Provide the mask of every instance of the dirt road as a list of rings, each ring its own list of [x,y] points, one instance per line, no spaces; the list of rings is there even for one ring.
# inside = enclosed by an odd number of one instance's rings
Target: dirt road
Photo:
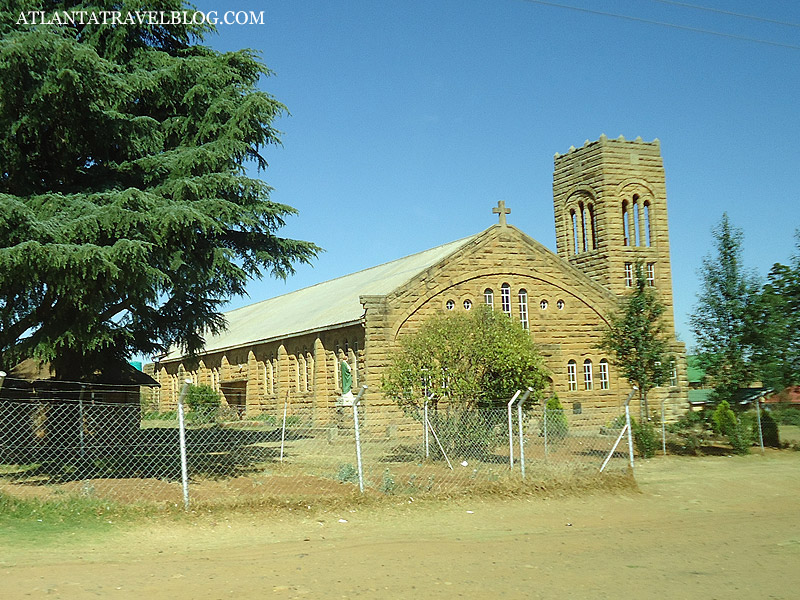
[[[361,509],[285,511],[279,513],[205,517],[184,522],[152,523],[77,542],[67,540],[49,548],[17,546],[0,549],[0,598],[35,598],[258,599],[319,598],[725,598],[800,598],[800,453],[785,451],[747,457],[659,458],[637,464],[638,493],[581,497],[419,503],[400,498],[395,506]]]

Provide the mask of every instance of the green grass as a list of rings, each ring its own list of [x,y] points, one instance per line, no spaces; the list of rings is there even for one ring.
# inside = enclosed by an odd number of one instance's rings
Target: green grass
[[[85,540],[101,534],[113,532],[160,512],[152,506],[123,505],[100,499],[67,494],[57,499],[23,499],[0,493],[0,528],[3,532],[3,544],[9,546],[24,547],[30,549],[48,546],[57,543]]]

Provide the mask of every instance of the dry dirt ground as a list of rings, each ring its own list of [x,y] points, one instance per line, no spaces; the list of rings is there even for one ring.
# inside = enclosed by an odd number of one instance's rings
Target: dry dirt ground
[[[637,463],[638,492],[566,497],[411,502],[400,498],[388,505],[337,509],[321,508],[191,516],[185,519],[164,519],[107,531],[90,539],[66,538],[51,546],[17,544],[0,546],[0,598],[240,599],[337,598],[698,598],[709,599],[800,598],[800,451],[775,451],[747,457],[659,458]]]

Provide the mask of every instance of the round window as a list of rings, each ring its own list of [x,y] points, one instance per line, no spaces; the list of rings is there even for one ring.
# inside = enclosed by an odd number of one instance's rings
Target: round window
[[[446,309],[449,310],[453,310],[455,306],[455,302],[452,300],[448,300],[446,303]]]
[[[463,302],[464,309],[466,310],[470,310],[472,306],[472,304],[471,300],[467,299]]]
[[[540,307],[542,310],[546,310],[548,306],[548,304],[547,300],[542,299],[540,303]]]
[[[563,299],[559,299],[557,302],[557,307],[559,310],[563,310],[565,306],[565,303]]]

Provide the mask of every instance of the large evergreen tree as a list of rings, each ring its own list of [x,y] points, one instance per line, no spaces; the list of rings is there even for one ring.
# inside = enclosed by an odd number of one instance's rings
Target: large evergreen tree
[[[741,258],[743,236],[741,230],[733,226],[725,212],[719,224],[713,231],[716,248],[716,255],[704,258],[701,272],[702,286],[691,322],[696,339],[698,361],[713,383],[715,399],[730,401],[736,390],[751,383],[753,376],[753,319],[754,299],[759,288],[755,277],[745,272]]]
[[[232,296],[244,293],[247,280],[267,274],[285,278],[297,262],[308,262],[318,250],[313,244],[279,237],[276,233],[293,208],[270,201],[268,184],[247,175],[246,167],[266,168],[264,148],[279,142],[273,121],[286,111],[284,106],[256,86],[269,72],[252,51],[220,53],[202,45],[208,25],[13,25],[5,2],[0,48],[0,369],[31,355],[51,360],[59,377],[73,379],[127,358],[134,352],[160,352],[172,343],[193,354],[203,346],[205,334],[225,327],[219,305]],[[27,1],[12,3],[14,10],[181,10],[182,0]]]
[[[665,309],[657,296],[656,289],[648,284],[641,262],[635,265],[634,287],[622,301],[618,311],[608,317],[608,325],[604,330],[599,347],[609,353],[612,358],[612,362],[631,385],[638,387],[640,406],[640,418],[644,421],[649,415],[647,396],[651,389],[662,384],[669,376],[670,368],[674,358],[669,355],[662,317]]]

